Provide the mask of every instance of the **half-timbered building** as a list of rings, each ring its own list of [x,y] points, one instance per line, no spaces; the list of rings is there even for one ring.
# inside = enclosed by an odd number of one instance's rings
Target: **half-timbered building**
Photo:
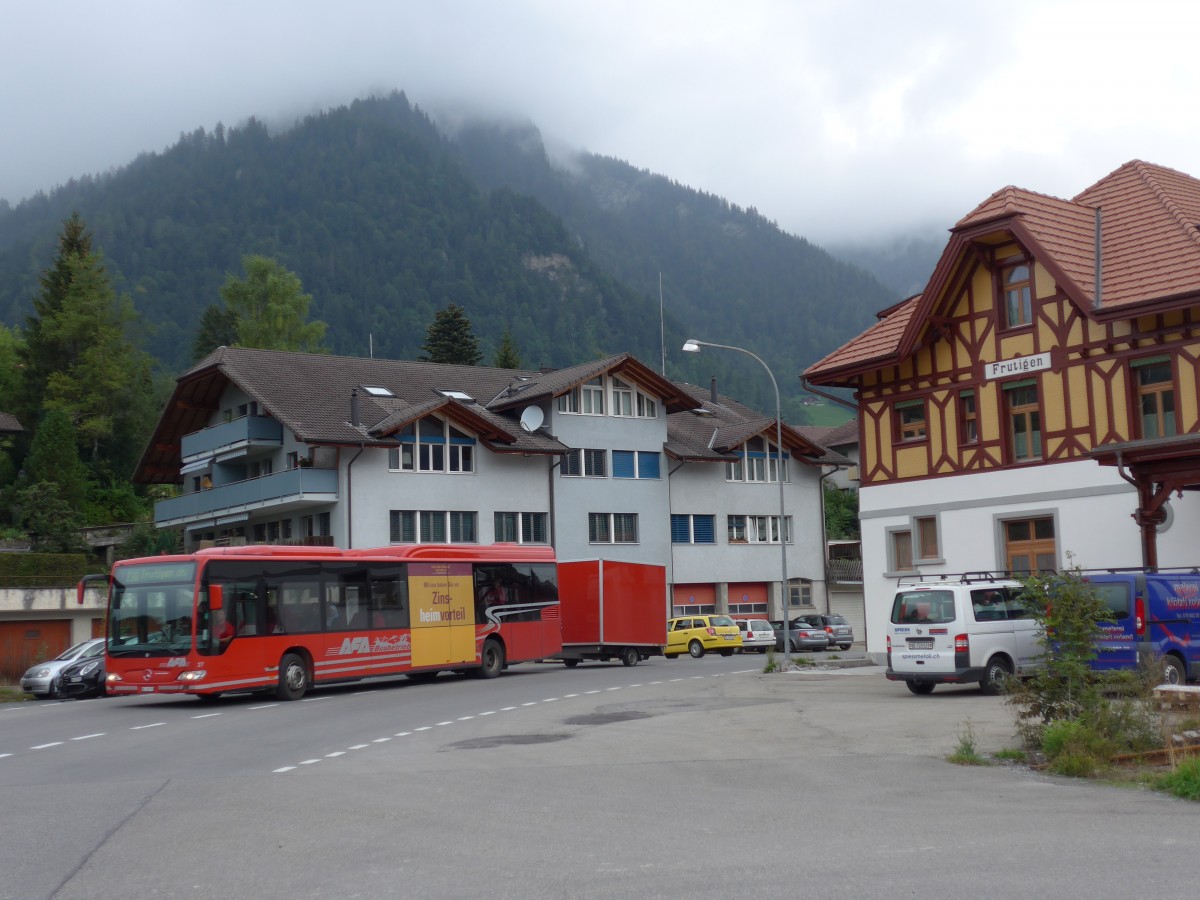
[[[1006,571],[1200,564],[1200,503],[1186,492],[1200,481],[1200,180],[1167,168],[1132,160],[1068,201],[1010,186],[999,190],[957,223],[924,291],[880,313],[877,324],[809,368],[803,378],[812,388],[854,388],[858,408],[864,581],[869,651],[882,652],[887,611],[897,575]]]

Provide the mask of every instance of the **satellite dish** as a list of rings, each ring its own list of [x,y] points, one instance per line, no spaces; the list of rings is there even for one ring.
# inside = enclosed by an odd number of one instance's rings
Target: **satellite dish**
[[[524,409],[520,417],[520,424],[523,430],[530,433],[535,432],[543,423],[544,419],[544,415],[541,409],[537,406],[529,406]]]

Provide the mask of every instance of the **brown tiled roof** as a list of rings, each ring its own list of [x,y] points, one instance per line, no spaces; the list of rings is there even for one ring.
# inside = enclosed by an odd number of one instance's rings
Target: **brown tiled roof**
[[[886,316],[862,334],[843,345],[806,369],[803,376],[819,383],[826,383],[817,378],[846,369],[854,369],[866,363],[882,362],[891,359],[898,361],[897,352],[907,327],[918,307],[922,295],[916,295],[880,314]]]
[[[180,464],[180,442],[183,436],[207,426],[228,384],[234,384],[304,443],[393,446],[389,431],[434,409],[471,426],[495,449],[531,453],[563,453],[568,448],[544,432],[528,433],[521,428],[516,414],[490,410],[486,404],[523,376],[536,380],[540,373],[483,367],[221,347],[182,375],[135,473],[135,481],[150,483],[175,480]],[[374,397],[363,389],[369,386],[389,389],[394,397]],[[351,393],[357,390],[358,426],[351,424]],[[477,403],[448,398],[443,391],[464,392]]]
[[[675,382],[676,386],[695,401],[696,407],[692,410],[673,413],[668,416],[668,440],[665,448],[668,454],[678,459],[693,461],[721,461],[733,459],[732,451],[749,438],[762,434],[774,442],[776,434],[775,416],[767,416],[719,393],[714,401],[709,390],[682,382]],[[802,461],[825,462],[826,451],[794,427],[783,422],[781,430],[783,441],[789,452]]]
[[[1200,289],[1200,180],[1172,169],[1134,160],[1114,171],[1069,201],[1009,186],[994,193],[954,226],[951,238],[924,292],[892,310],[882,321],[808,368],[803,377],[817,384],[845,383],[863,370],[898,362],[913,350],[930,314],[971,241],[1002,232],[1010,233],[1053,275],[1060,288],[1086,315],[1099,319],[1131,316],[1145,310],[1196,302]],[[1096,303],[1096,209],[1101,210],[1101,300]]]
[[[675,384],[646,366],[630,354],[625,353],[565,368],[536,373],[522,373],[518,380],[506,385],[503,392],[488,401],[489,408],[499,411],[526,405],[531,402],[554,398],[600,375],[611,373],[624,376],[663,399],[668,412],[689,408],[695,404],[688,395],[681,394]]]
[[[797,430],[816,443],[823,447],[834,448],[850,445],[857,445],[859,441],[858,426],[858,418],[853,418],[838,426],[797,426]]]
[[[0,412],[0,434],[15,433],[19,433],[25,430],[15,416],[4,412]]]

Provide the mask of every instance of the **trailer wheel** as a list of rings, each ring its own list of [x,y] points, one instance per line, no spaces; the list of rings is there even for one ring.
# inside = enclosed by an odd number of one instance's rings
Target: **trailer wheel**
[[[932,683],[907,680],[906,685],[912,694],[921,695],[927,695],[933,692],[935,685]]]
[[[487,639],[484,644],[481,655],[482,659],[480,667],[475,670],[477,677],[484,679],[491,679],[499,676],[504,668],[504,653],[502,645],[494,639]]]
[[[568,658],[563,660],[564,664],[567,668],[574,668],[578,666],[581,660],[574,658]]]
[[[640,659],[640,655],[637,649],[633,647],[625,647],[621,652],[620,657],[622,664],[627,667],[636,666]]]
[[[279,667],[279,680],[276,690],[276,698],[283,700],[297,700],[303,697],[309,685],[309,678],[307,669],[301,657],[292,653],[287,653],[282,657]]]
[[[694,640],[689,645],[689,654],[694,658],[702,658],[705,654],[705,649],[700,641]]]

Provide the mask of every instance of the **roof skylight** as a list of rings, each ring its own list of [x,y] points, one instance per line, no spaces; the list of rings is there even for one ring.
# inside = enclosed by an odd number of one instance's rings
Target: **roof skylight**
[[[385,387],[364,385],[363,390],[371,396],[382,397],[395,397],[394,393],[389,389]]]

